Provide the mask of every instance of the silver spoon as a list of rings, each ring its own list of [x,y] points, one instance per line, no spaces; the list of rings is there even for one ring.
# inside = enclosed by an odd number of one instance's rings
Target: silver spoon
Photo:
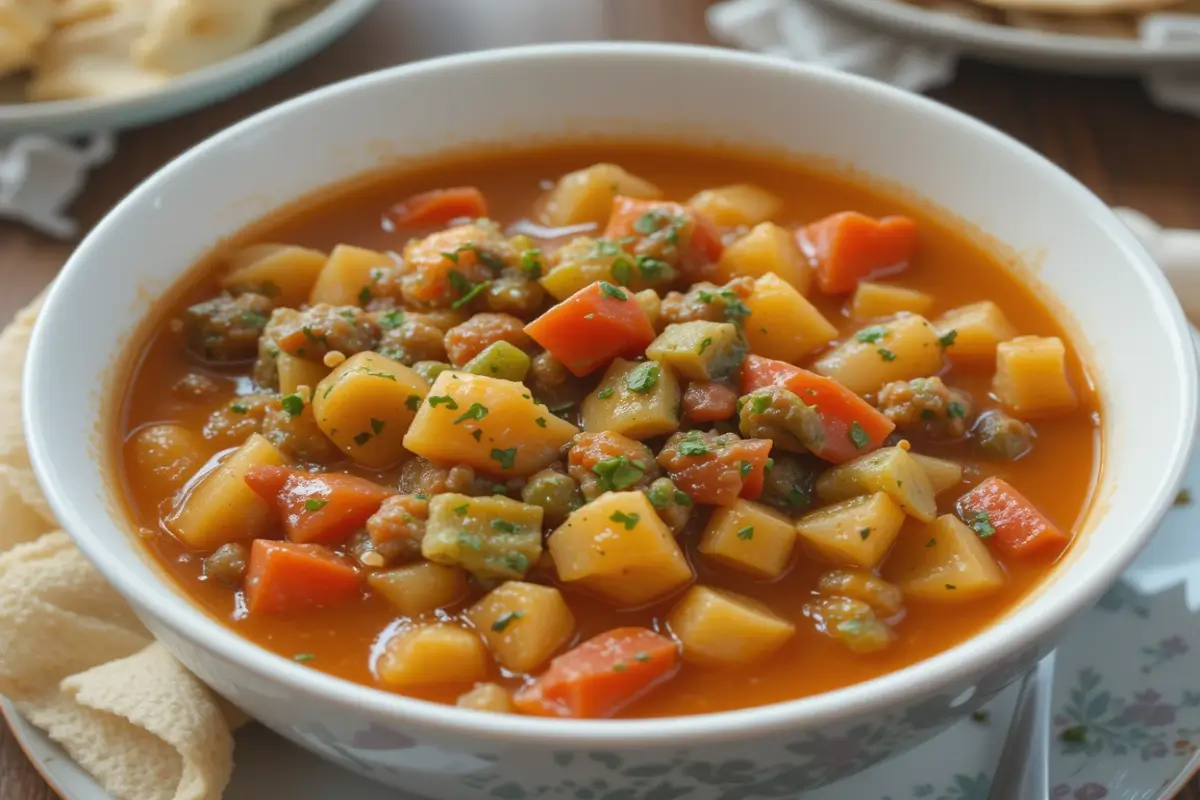
[[[1049,800],[1049,752],[1051,729],[1053,683],[1055,654],[1053,650],[1023,677],[1013,717],[993,779],[987,800]]]

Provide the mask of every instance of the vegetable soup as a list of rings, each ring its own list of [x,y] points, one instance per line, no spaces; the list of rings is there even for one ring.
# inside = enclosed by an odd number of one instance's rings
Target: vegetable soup
[[[1100,464],[1099,405],[1075,346],[1033,290],[953,224],[844,177],[728,151],[611,143],[461,156],[403,173],[379,174],[305,200],[263,221],[211,256],[157,313],[122,393],[118,468],[129,510],[146,544],[192,600],[248,640],[309,667],[384,690],[485,711],[579,718],[681,716],[795,699],[877,677],[962,643],[1004,614],[1049,573],[1080,527]]]

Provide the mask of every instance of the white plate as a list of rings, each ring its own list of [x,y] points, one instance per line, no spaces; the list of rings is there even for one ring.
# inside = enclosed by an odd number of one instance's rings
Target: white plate
[[[1200,553],[1195,535],[1200,529],[1200,457],[1191,464],[1185,484],[1198,499],[1196,504],[1171,510],[1151,545],[1097,607],[1075,623],[1059,650],[1054,697],[1056,731],[1083,724],[1088,732],[1085,744],[1067,743],[1056,736],[1051,754],[1052,800],[1169,800],[1200,767],[1200,673],[1195,669],[1200,646]],[[1012,686],[989,705],[987,721],[966,721],[905,755],[805,796],[809,800],[985,800],[1016,694]],[[223,800],[260,800],[267,797],[334,798],[341,800],[420,800],[371,782],[318,759],[263,728],[253,726],[237,734],[237,767]],[[48,783],[66,800],[109,800],[101,788],[42,732],[18,716],[6,700],[0,703],[15,736]],[[842,754],[849,750],[867,755],[868,744],[847,738],[827,740],[823,745]],[[574,798],[613,799],[601,789],[580,785]],[[662,795],[687,800],[686,794]]]
[[[1064,35],[999,25],[964,18],[947,13],[926,10],[901,0],[817,0],[823,5],[877,27],[912,38],[945,46],[957,52],[1012,64],[1074,72],[1142,73],[1150,69],[1174,66],[1200,66],[1200,44],[1173,44],[1151,49],[1138,40],[1086,36]]]
[[[219,101],[268,79],[312,55],[338,38],[357,22],[376,4],[377,0],[314,0],[282,15],[273,27],[271,36],[253,48],[229,59],[181,76],[150,92],[126,97],[106,99],[85,99],[36,103],[16,102],[0,104],[0,140],[27,133],[67,136],[102,130],[119,130],[162,120]]]

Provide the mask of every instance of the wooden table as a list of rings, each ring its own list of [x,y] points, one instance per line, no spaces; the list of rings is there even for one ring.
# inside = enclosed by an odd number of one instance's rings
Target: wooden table
[[[312,88],[381,67],[456,50],[541,41],[593,39],[646,39],[708,43],[702,14],[708,0],[442,0],[384,0],[371,16],[340,42],[299,68],[239,97],[179,119],[121,135],[117,157],[95,172],[73,212],[88,228],[136,184],[186,148],[243,117]],[[984,120],[1032,146],[1068,170],[1109,203],[1136,207],[1167,226],[1200,228],[1200,121],[1154,108],[1134,81],[1061,77],[967,63],[953,84],[935,93],[936,98]],[[0,317],[5,319],[39,292],[63,264],[73,246],[0,222]],[[0,797],[4,800],[51,800],[55,796],[24,757],[10,734],[0,726]],[[1200,800],[1198,779],[1177,800]]]

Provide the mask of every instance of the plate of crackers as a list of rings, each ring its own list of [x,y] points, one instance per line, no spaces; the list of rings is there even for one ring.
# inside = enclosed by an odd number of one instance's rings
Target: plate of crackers
[[[819,0],[824,5],[882,29],[988,59],[1029,66],[1081,72],[1135,73],[1159,66],[1200,66],[1200,0]]]
[[[215,102],[269,78],[316,52],[346,31],[375,5],[376,0],[0,0],[0,141],[25,133],[68,135],[125,128],[157,121]]]

